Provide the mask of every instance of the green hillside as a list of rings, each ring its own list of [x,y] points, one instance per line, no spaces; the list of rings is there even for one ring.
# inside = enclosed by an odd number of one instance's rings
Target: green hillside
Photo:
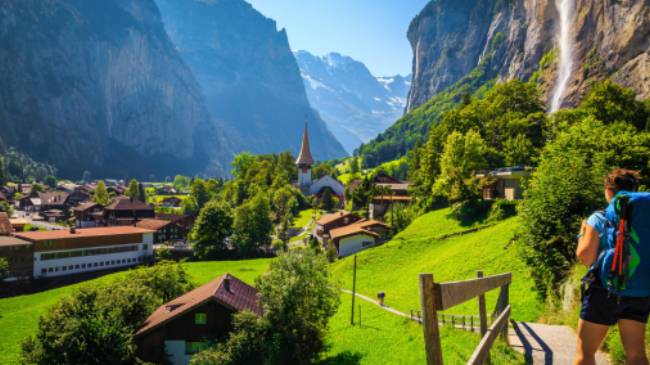
[[[447,217],[447,210],[439,210],[419,217],[408,228],[385,245],[358,253],[357,292],[373,297],[382,290],[386,295],[386,304],[405,312],[419,308],[418,274],[426,272],[433,273],[436,281],[460,280],[476,277],[476,270],[483,270],[486,275],[508,272],[513,272],[513,282],[510,289],[513,319],[530,321],[538,319],[543,307],[533,291],[533,283],[527,267],[518,257],[515,245],[510,243],[519,224],[518,218],[512,218],[474,232],[443,239],[438,238],[449,233],[460,232],[469,228],[458,223]],[[349,257],[339,261],[333,265],[333,274],[341,283],[343,287],[351,288],[353,258]],[[448,313],[459,314],[477,314],[476,301],[471,301],[460,306],[450,309]],[[488,297],[488,308],[494,308],[497,291],[492,291]]]

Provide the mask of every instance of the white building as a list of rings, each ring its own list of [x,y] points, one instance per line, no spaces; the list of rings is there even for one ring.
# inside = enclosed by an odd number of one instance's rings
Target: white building
[[[297,185],[305,195],[319,195],[324,189],[328,188],[339,198],[339,202],[343,202],[345,186],[341,182],[330,176],[326,175],[315,181],[312,180],[311,167],[314,163],[310,148],[307,126],[305,126],[301,148],[296,164],[298,168],[298,176]]]
[[[330,237],[338,252],[338,257],[343,257],[351,255],[355,253],[383,242],[388,238],[390,227],[382,222],[371,220],[363,220],[338,228],[332,229],[329,233]]]
[[[33,250],[33,278],[46,278],[132,266],[148,262],[153,259],[153,239],[154,231],[130,226],[116,226],[109,227],[48,231],[22,232],[16,233],[16,237],[31,243]]]

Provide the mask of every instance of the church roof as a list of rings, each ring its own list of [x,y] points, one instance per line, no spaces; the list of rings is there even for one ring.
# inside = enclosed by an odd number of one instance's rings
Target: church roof
[[[310,149],[310,146],[308,137],[307,124],[305,126],[302,143],[300,152],[296,161],[296,165],[311,165],[314,163]]]

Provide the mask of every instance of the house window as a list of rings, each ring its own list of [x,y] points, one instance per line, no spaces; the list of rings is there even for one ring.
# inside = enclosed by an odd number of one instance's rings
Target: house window
[[[185,344],[185,353],[188,355],[194,354],[206,349],[207,349],[207,342],[196,342],[186,341]]]
[[[45,274],[47,270],[46,268],[42,268],[41,271],[42,274]]]
[[[195,324],[198,325],[203,325],[207,324],[207,314],[205,313],[195,313]]]
[[[143,244],[142,246],[142,250],[147,250],[148,249],[148,245],[147,244]]]

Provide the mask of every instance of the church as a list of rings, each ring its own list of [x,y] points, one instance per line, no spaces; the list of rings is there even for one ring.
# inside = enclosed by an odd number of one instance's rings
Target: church
[[[336,195],[341,204],[344,200],[344,193],[345,187],[341,182],[329,175],[324,176],[314,181],[312,179],[311,168],[314,163],[314,161],[311,153],[307,126],[305,126],[300,152],[296,161],[296,164],[298,168],[298,179],[296,185],[305,195],[315,195],[319,196],[325,189],[329,188],[334,195]]]

